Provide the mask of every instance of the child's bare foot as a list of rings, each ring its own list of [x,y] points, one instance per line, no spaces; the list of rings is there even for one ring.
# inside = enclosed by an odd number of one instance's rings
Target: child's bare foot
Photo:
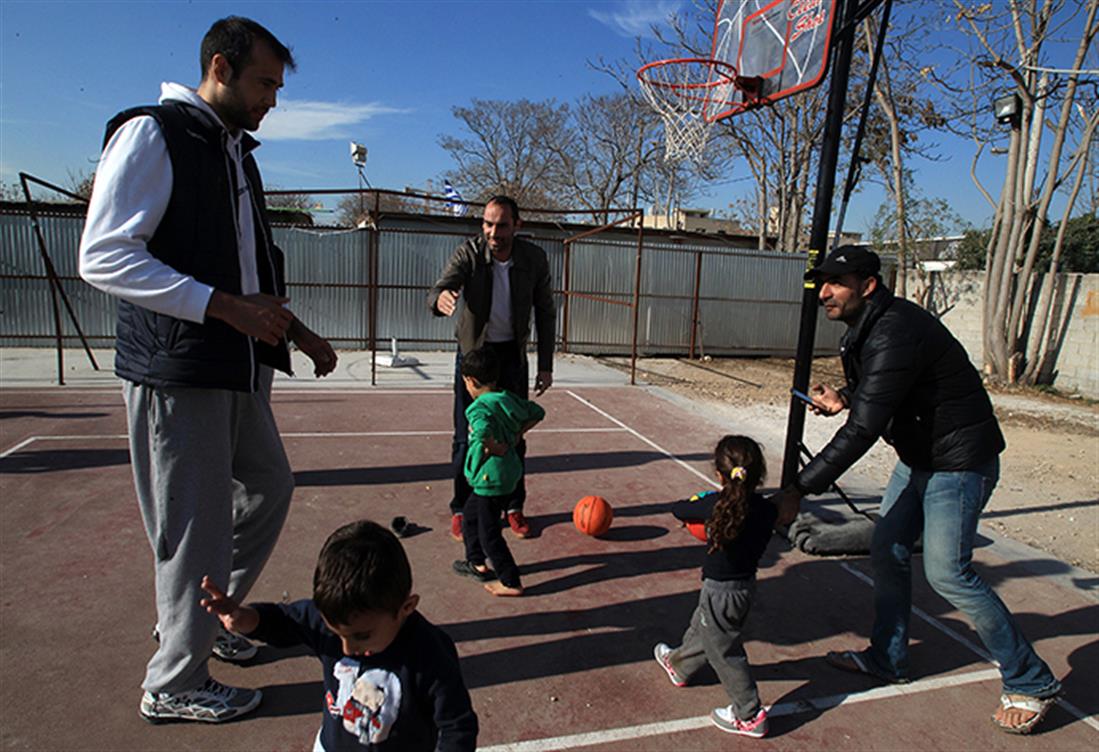
[[[515,597],[522,596],[524,591],[523,586],[510,587],[497,580],[484,584],[484,588],[495,596],[506,597]]]

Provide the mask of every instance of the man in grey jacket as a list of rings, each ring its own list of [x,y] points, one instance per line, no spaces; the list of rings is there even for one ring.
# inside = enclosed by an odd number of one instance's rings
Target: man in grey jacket
[[[530,318],[533,309],[537,341],[537,371],[534,393],[541,395],[551,386],[556,319],[548,261],[542,248],[514,236],[521,224],[518,205],[512,198],[498,194],[486,203],[482,223],[482,234],[469,239],[457,248],[427,297],[428,308],[437,316],[452,316],[458,311],[456,330],[458,349],[455,365],[454,432],[452,447],[454,494],[450,503],[452,538],[462,540],[462,510],[471,490],[462,471],[469,438],[464,409],[472,402],[460,375],[462,355],[486,345],[496,351],[502,365],[498,386],[526,399],[530,390],[526,351],[530,336]],[[507,507],[507,522],[518,537],[527,537],[532,533],[523,511],[526,493],[525,483],[521,481]],[[525,441],[516,448],[522,458],[525,454]],[[465,306],[457,305],[461,297]]]
[[[999,455],[1006,446],[986,390],[963,348],[939,320],[914,303],[894,297],[881,281],[879,257],[864,249],[844,245],[804,277],[815,282],[826,317],[848,325],[840,349],[847,384],[839,390],[821,383],[811,389],[814,413],[833,416],[847,409],[849,417],[831,440],[776,499],[780,524],[791,522],[803,495],[823,492],[881,437],[895,448],[899,459],[884,494],[871,542],[875,616],[869,647],[864,650],[831,652],[825,658],[835,667],[894,684],[909,680],[908,627],[911,609],[911,554],[916,541],[923,535],[923,566],[932,588],[969,618],[1003,675],[1001,701],[992,721],[1010,733],[1027,733],[1039,723],[1060,690],[1060,684],[1021,632],[1006,606],[972,566],[972,553],[979,517],[999,478]]]

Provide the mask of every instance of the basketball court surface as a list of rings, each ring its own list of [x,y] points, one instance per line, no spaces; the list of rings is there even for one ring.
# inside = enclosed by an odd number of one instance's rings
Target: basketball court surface
[[[527,511],[540,534],[529,541],[507,535],[528,592],[522,599],[496,599],[450,570],[463,548],[449,537],[451,356],[439,353],[373,388],[361,386],[362,362],[346,363],[331,384],[305,378],[279,381],[272,401],[298,485],[284,533],[251,598],[273,601],[309,597],[315,556],[328,533],[348,521],[368,517],[386,524],[399,514],[427,530],[405,540],[423,613],[453,637],[481,724],[479,743],[483,750],[707,750],[756,747],[781,750],[1094,750],[1099,743],[1098,577],[983,531],[976,561],[1065,686],[1064,696],[1033,737],[1010,737],[989,722],[999,694],[998,675],[968,623],[915,576],[912,640],[913,684],[887,687],[831,669],[822,659],[827,650],[859,648],[866,642],[872,616],[870,567],[866,557],[819,558],[800,553],[776,535],[762,564],[747,648],[763,701],[770,708],[771,732],[762,742],[728,735],[710,725],[708,711],[727,702],[714,675],[677,690],[651,658],[655,642],[676,643],[695,605],[703,548],[667,513],[668,503],[710,487],[709,453],[719,436],[739,429],[581,359],[560,360],[555,386],[540,399],[548,418],[529,436]],[[136,713],[145,662],[154,650],[151,555],[132,490],[120,389],[109,375],[71,379],[69,388],[50,387],[52,355],[33,368],[7,367],[0,396],[0,571],[3,581],[0,609],[0,736],[5,750],[310,750],[323,703],[318,662],[308,655],[265,648],[245,667],[210,661],[213,675],[226,683],[263,688],[265,700],[256,713],[228,725],[147,725]],[[614,525],[601,540],[580,535],[571,522],[573,504],[588,493],[606,497],[615,509]],[[772,479],[779,471],[776,444],[768,457]]]

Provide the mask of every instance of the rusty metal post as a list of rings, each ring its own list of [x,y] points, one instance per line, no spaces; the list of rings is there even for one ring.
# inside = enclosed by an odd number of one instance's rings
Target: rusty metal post
[[[380,195],[375,191],[373,216],[374,220],[371,224],[369,246],[370,252],[368,262],[368,280],[370,316],[369,323],[369,347],[371,354],[371,385],[376,386],[377,323],[378,305],[378,272],[379,268],[378,257],[380,246],[380,230],[379,217]]]
[[[60,285],[53,270],[52,263],[47,254],[44,238],[39,227],[26,180],[20,175],[22,187],[37,240],[40,253],[43,259],[51,296],[51,300],[55,327],[55,335],[57,355],[57,368],[59,385],[64,385],[63,353],[62,332],[57,289]]]
[[[564,298],[562,329],[562,346],[561,351],[568,354],[570,305],[571,300],[570,279],[571,255],[571,241],[567,240],[564,243],[563,276]]]
[[[639,312],[643,245],[643,212],[641,212],[642,219],[639,223],[635,270],[633,301],[632,342],[631,353],[630,384],[636,386],[636,368]]]
[[[695,358],[696,337],[698,326],[700,302],[700,290],[702,261],[703,255],[701,251],[696,251],[696,264],[695,277],[692,306],[690,344],[689,349],[689,359]]]
[[[94,370],[100,370],[70,302],[61,285],[60,279],[49,255],[47,245],[38,220],[29,189],[28,181],[33,181],[53,190],[77,198],[81,197],[21,172],[19,177],[39,250],[50,286],[52,304],[55,322],[56,340],[58,351],[58,377],[60,385],[64,385],[63,370],[63,340],[58,299],[63,303]]]

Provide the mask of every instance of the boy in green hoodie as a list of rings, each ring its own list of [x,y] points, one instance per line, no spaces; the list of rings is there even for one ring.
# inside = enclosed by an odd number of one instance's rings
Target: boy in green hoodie
[[[453,568],[457,573],[483,582],[486,589],[497,596],[518,596],[523,594],[518,568],[502,535],[502,519],[507,503],[523,474],[523,466],[516,451],[516,445],[523,434],[543,419],[546,412],[538,405],[507,391],[495,389],[500,367],[494,350],[481,347],[462,356],[461,373],[466,388],[474,400],[466,410],[469,433],[469,444],[463,471],[472,490],[463,510],[463,537],[467,558],[454,561]],[[495,574],[487,567],[486,558],[491,560],[496,569]]]

